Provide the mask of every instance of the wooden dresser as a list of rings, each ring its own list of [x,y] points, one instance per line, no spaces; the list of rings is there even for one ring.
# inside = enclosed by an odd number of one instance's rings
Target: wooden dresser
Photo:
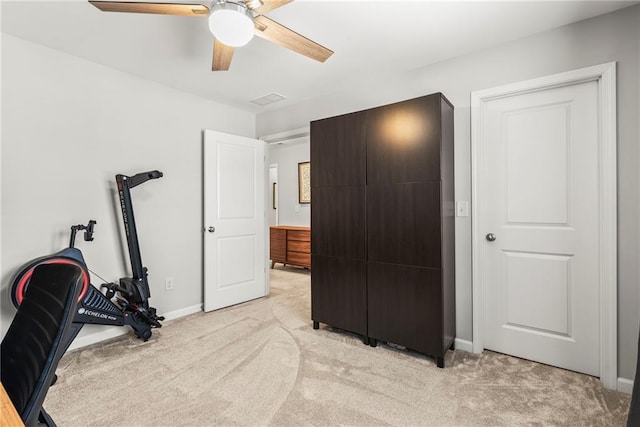
[[[311,231],[310,227],[293,226],[272,226],[270,229],[270,258],[272,262],[272,268],[278,263],[293,265],[307,268],[311,268]]]

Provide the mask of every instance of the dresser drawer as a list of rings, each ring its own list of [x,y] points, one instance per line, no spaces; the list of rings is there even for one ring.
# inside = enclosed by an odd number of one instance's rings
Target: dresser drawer
[[[274,262],[286,262],[286,230],[271,228],[270,231],[270,259]]]
[[[292,252],[288,251],[287,254],[287,263],[294,265],[297,265],[301,266],[310,267],[311,263],[311,253]]]
[[[287,250],[290,251],[297,252],[310,253],[310,242],[306,241],[298,241],[292,240],[287,242]]]
[[[310,231],[296,230],[288,230],[287,235],[287,240],[290,241],[303,241],[310,242]]]

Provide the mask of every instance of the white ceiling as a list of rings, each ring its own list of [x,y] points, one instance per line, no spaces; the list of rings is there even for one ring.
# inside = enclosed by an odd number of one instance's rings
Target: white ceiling
[[[91,61],[248,111],[257,112],[280,108],[355,84],[365,79],[382,79],[446,59],[630,6],[639,1],[507,1],[495,2],[473,1],[341,1],[299,0],[270,12],[267,16],[336,52],[324,63],[319,63],[256,37],[247,46],[236,49],[230,71],[211,73],[212,39],[206,18],[101,12],[84,0],[52,1],[23,1],[2,1],[2,31]],[[263,107],[248,102],[272,92],[286,96],[286,100]],[[181,0],[182,3],[211,3]]]

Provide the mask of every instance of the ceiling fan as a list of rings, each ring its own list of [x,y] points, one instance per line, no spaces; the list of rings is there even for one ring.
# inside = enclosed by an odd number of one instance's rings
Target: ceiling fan
[[[322,63],[332,55],[332,51],[263,15],[294,0],[215,0],[208,6],[198,4],[131,2],[89,0],[90,3],[102,11],[175,15],[201,17],[208,17],[210,29],[214,36],[212,71],[225,71],[229,69],[235,48],[247,44],[252,38],[254,34],[262,38]]]

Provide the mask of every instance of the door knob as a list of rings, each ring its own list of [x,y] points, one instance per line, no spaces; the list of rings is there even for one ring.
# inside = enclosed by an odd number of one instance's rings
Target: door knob
[[[486,240],[490,242],[492,242],[496,240],[496,235],[493,233],[488,233],[486,236]]]
[[[215,232],[215,228],[214,226],[210,226],[209,228],[208,226],[208,230],[210,233],[214,233]]]

